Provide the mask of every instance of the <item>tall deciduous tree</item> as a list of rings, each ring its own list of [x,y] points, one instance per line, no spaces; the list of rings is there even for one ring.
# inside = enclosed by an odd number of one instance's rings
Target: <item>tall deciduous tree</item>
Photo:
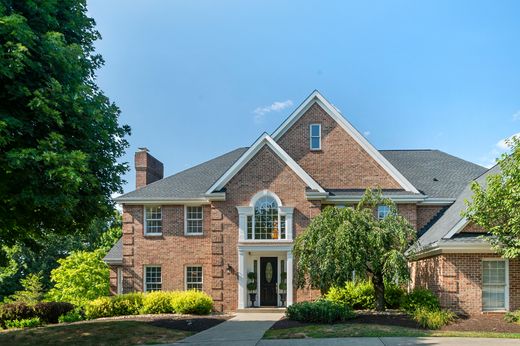
[[[102,219],[112,214],[111,194],[121,190],[121,174],[127,170],[127,165],[118,162],[128,144],[125,138],[130,132],[129,126],[118,125],[119,110],[95,84],[95,72],[103,63],[102,57],[94,52],[94,43],[100,36],[96,30],[94,20],[87,16],[86,0],[27,0],[23,1],[1,0],[0,5],[0,197],[0,245],[34,244],[42,233],[67,234],[72,230],[87,231],[92,219]],[[5,260],[5,252],[0,250],[0,257]]]
[[[474,194],[471,201],[467,202],[468,208],[464,215],[470,220],[479,225],[491,233],[494,237],[486,237],[491,243],[493,249],[506,258],[514,259],[520,257],[520,138],[514,137],[507,142],[511,148],[511,152],[503,154],[498,161],[500,174],[490,175],[486,178],[486,184],[483,186],[474,181],[472,185],[472,190]]]
[[[351,280],[353,270],[358,275],[370,275],[375,288],[377,310],[384,310],[384,296],[385,282],[397,280],[409,280],[409,273],[406,259],[404,253],[415,239],[415,230],[405,218],[398,214],[396,206],[391,200],[382,198],[380,191],[367,190],[364,196],[357,206],[344,208],[328,207],[312,220],[307,229],[295,239],[294,252],[297,264],[296,268],[296,285],[301,288],[308,286],[320,290],[323,295],[333,286],[343,286],[345,282]],[[390,213],[384,218],[380,220],[376,217],[375,208],[379,205],[387,205],[390,209]]]

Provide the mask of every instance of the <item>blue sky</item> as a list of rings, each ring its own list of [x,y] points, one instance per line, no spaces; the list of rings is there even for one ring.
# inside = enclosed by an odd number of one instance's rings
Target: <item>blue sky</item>
[[[347,119],[379,149],[412,149],[435,148],[483,165],[489,165],[504,149],[500,141],[520,131],[520,1],[267,1],[88,0],[89,13],[96,21],[103,38],[96,46],[107,62],[98,74],[98,84],[122,110],[121,122],[132,126],[131,146],[123,160],[133,164],[133,154],[138,147],[146,147],[165,164],[165,175],[169,175],[239,147],[248,146],[264,131],[272,132],[308,94],[317,88],[337,107]],[[126,176],[125,192],[133,189],[135,182],[133,168]]]

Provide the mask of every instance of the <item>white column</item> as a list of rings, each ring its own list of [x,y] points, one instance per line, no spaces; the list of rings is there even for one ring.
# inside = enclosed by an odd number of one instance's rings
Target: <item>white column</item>
[[[238,309],[242,309],[246,307],[247,279],[246,267],[245,258],[245,251],[238,249],[238,286],[239,284],[238,291]]]
[[[286,281],[287,287],[287,298],[286,296],[287,301],[286,305],[288,306],[292,305],[293,301],[293,258],[292,251],[290,250],[288,251],[287,252],[287,283]]]

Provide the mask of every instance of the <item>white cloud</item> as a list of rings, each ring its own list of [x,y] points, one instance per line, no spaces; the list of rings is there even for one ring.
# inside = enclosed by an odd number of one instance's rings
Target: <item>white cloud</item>
[[[497,142],[496,146],[500,149],[505,151],[509,149],[509,145],[508,145],[507,141],[512,139],[514,137],[520,137],[520,132],[519,132]]]
[[[515,121],[520,120],[520,110],[518,111],[517,112],[513,114],[512,119],[513,117],[513,121]]]
[[[368,131],[364,131],[363,134],[366,138],[367,137],[371,134],[371,132],[367,130]]]
[[[487,154],[482,156],[479,160],[481,165],[487,168],[490,168],[496,164],[496,159],[502,155],[502,154],[510,149],[506,141],[514,137],[520,137],[520,132],[500,140],[495,145]]]
[[[256,108],[253,112],[254,114],[254,119],[256,123],[261,123],[264,119],[265,114],[272,112],[278,112],[292,106],[293,104],[292,100],[287,100],[285,101],[278,101],[274,102],[270,105]]]

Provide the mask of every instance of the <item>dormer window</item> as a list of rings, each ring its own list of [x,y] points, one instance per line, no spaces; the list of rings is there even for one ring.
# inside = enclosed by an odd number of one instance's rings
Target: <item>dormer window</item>
[[[310,127],[310,149],[313,150],[321,150],[321,124],[311,124]]]

